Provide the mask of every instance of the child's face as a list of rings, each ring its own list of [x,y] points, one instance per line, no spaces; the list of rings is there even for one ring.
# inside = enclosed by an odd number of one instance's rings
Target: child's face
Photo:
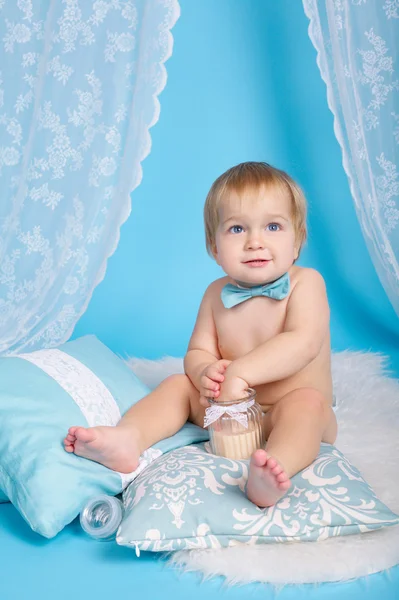
[[[214,255],[217,262],[230,277],[240,284],[247,285],[258,285],[273,281],[286,273],[298,256],[299,249],[296,243],[291,211],[291,200],[287,192],[276,187],[267,189],[261,188],[258,192],[250,191],[244,195],[244,201],[233,191],[221,206],[219,215],[220,221],[216,234],[216,246],[214,250]]]

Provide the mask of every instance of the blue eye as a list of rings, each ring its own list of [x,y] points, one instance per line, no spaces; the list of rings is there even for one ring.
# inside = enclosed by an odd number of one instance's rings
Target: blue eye
[[[230,230],[232,233],[240,233],[244,230],[243,229],[242,227],[238,225],[235,225],[231,227]]]
[[[273,232],[277,231],[281,229],[280,225],[277,223],[269,223],[267,227],[268,230]]]

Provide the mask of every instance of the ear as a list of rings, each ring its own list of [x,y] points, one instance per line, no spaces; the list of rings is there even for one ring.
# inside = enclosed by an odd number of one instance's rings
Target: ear
[[[298,258],[303,244],[306,238],[306,231],[304,228],[300,233],[295,236],[294,252],[295,262]]]
[[[217,248],[216,244],[213,244],[212,249],[212,254],[214,259],[219,266],[220,266],[219,260],[218,259],[218,255]]]

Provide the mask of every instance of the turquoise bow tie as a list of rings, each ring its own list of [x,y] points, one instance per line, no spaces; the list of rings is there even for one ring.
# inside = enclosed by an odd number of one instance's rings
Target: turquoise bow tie
[[[221,298],[225,308],[230,308],[247,300],[253,297],[260,296],[265,296],[273,299],[280,300],[284,299],[288,295],[290,288],[290,281],[288,273],[286,273],[274,282],[249,288],[244,288],[229,284],[223,287],[221,294]]]

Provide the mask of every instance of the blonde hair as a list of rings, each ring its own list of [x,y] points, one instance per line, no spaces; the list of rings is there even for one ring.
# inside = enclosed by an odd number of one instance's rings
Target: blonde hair
[[[228,194],[233,191],[242,196],[247,190],[258,191],[263,186],[267,188],[278,187],[289,193],[292,206],[292,216],[296,240],[299,252],[306,240],[307,235],[306,224],[306,214],[307,210],[305,197],[301,189],[288,174],[264,162],[244,162],[229,169],[215,180],[207,196],[204,208],[204,215],[206,242],[206,247],[209,254],[213,256],[216,243],[216,232],[219,225],[219,207]]]

